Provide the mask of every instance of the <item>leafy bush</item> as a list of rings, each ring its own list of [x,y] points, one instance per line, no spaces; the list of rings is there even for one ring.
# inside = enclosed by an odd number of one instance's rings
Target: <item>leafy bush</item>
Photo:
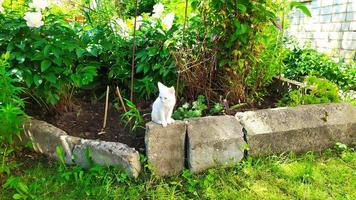
[[[338,93],[338,89],[337,85],[333,83],[326,79],[318,78],[314,76],[309,76],[305,78],[305,82],[306,87],[298,90],[294,90],[286,94],[278,103],[279,106],[286,106],[284,105],[293,106],[311,104],[331,103],[340,101]]]
[[[71,90],[75,87],[80,87],[91,82],[97,73],[97,69],[101,64],[94,59],[97,55],[97,45],[84,43],[77,33],[83,28],[80,24],[75,22],[70,24],[64,20],[65,16],[51,14],[47,9],[43,13],[44,25],[38,28],[29,26],[24,19],[22,12],[10,11],[0,15],[0,51],[9,51],[11,54],[9,60],[11,68],[29,90],[28,92],[32,93],[43,101],[53,105],[59,102],[61,99],[70,98]]]
[[[209,100],[213,99],[218,100],[220,95],[226,95],[229,102],[235,103],[253,101],[264,91],[265,87],[271,80],[273,76],[277,74],[281,61],[279,53],[281,53],[280,36],[279,32],[271,22],[276,19],[276,13],[280,7],[275,3],[271,1],[219,1],[207,0],[201,1],[195,0],[191,2],[193,14],[188,21],[188,28],[185,33],[184,42],[184,52],[177,51],[179,53],[177,64],[183,81],[189,93],[187,96],[195,98],[199,94],[204,94]]]
[[[348,64],[341,61],[338,63],[333,60],[325,54],[317,52],[316,50],[308,48],[302,48],[298,46],[298,44],[292,41],[287,41],[288,46],[290,46],[290,49],[284,59],[285,68],[283,74],[288,78],[300,81],[302,80],[304,76],[312,75],[315,76],[325,78],[337,84],[342,88],[347,89],[356,89],[356,63],[352,63]]]

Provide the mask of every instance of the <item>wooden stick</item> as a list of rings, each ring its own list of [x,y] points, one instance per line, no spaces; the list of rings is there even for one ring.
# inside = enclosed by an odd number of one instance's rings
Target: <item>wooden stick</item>
[[[109,86],[107,86],[106,96],[105,109],[104,117],[103,126],[102,130],[98,133],[100,135],[105,133],[104,129],[106,128],[107,118],[108,109],[109,93]]]
[[[122,97],[118,86],[116,87],[116,91],[120,101],[125,113],[127,112],[127,110]]]

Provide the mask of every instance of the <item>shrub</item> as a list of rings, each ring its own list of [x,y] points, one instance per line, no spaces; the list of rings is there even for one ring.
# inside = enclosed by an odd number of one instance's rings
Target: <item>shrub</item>
[[[52,105],[56,104],[61,100],[70,99],[72,91],[74,87],[80,87],[91,82],[97,73],[97,69],[101,64],[94,59],[97,55],[97,44],[88,44],[82,41],[77,34],[82,27],[79,23],[74,22],[70,24],[64,20],[65,16],[51,14],[49,10],[44,10],[42,19],[45,24],[39,27],[29,27],[23,17],[22,13],[15,11],[9,11],[4,14],[0,14],[0,51],[9,51],[11,55],[9,59],[10,67],[23,82],[25,87],[39,99]]]
[[[287,78],[290,78],[299,81],[303,80],[304,75],[305,76],[311,75],[315,76],[325,78],[335,83],[344,89],[356,89],[356,63],[353,62],[348,64],[343,62],[342,59],[340,62],[336,62],[326,55],[322,53],[320,53],[313,49],[307,48],[302,48],[296,43],[292,41],[287,41],[287,45],[291,47],[287,52],[286,56],[283,61],[285,65],[284,74]]]
[[[137,26],[135,42],[136,46],[135,57],[135,75],[134,94],[140,99],[150,99],[155,96],[157,89],[157,82],[160,81],[168,85],[174,85],[176,82],[176,72],[175,63],[170,53],[173,49],[177,49],[175,32],[180,26],[173,21],[172,27],[166,26],[163,19],[170,13],[164,13],[159,17],[152,17],[147,14],[143,14]],[[93,28],[90,35],[85,37],[92,43],[97,44],[102,47],[98,55],[101,62],[104,63],[102,73],[108,77],[110,82],[115,84],[119,84],[123,91],[130,90],[131,65],[133,42],[134,44],[133,31],[133,19],[123,19],[115,16],[110,19],[108,24]]]
[[[305,82],[306,87],[298,90],[293,90],[285,95],[278,103],[279,106],[286,106],[284,105],[293,106],[311,104],[331,103],[340,101],[338,93],[338,89],[337,85],[333,83],[326,79],[318,78],[314,76],[309,76],[305,78]]]
[[[205,94],[208,100],[213,99],[218,100],[220,95],[226,95],[229,102],[237,103],[240,102],[253,101],[263,92],[264,88],[270,81],[273,76],[277,74],[281,62],[279,58],[282,51],[278,43],[280,35],[277,30],[271,22],[276,19],[276,14],[278,6],[270,1],[214,1],[210,0],[198,1],[191,1],[192,9],[195,14],[189,18],[188,25],[189,29],[185,31],[184,51],[178,51],[177,64],[183,81],[189,93],[189,98],[194,98],[199,94]]]

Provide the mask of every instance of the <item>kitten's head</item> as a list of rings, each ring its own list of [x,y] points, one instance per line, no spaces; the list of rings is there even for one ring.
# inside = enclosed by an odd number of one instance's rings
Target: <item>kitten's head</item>
[[[158,82],[159,94],[160,101],[162,101],[164,103],[170,102],[175,100],[175,90],[173,86],[169,88],[162,84],[163,83]]]

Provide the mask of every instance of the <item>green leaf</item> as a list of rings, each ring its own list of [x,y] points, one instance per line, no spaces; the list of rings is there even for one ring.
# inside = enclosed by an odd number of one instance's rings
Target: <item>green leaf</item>
[[[303,13],[309,17],[311,17],[311,13],[304,3],[298,2],[293,1],[293,2],[290,3],[290,7],[291,9],[296,8],[300,9]]]
[[[23,197],[21,194],[17,193],[13,195],[13,199],[22,199]]]
[[[51,66],[52,62],[48,60],[43,60],[41,63],[41,72],[44,72]]]
[[[44,55],[47,56],[48,56],[51,49],[51,44],[50,46],[49,44],[45,46],[44,51]]]
[[[36,75],[33,77],[33,79],[36,86],[37,86],[41,85],[43,81],[40,76]]]
[[[245,5],[241,4],[237,4],[238,9],[243,13],[245,13],[247,9]]]
[[[80,58],[82,57],[85,52],[85,50],[81,48],[77,48],[76,51],[77,57]]]
[[[50,73],[46,75],[45,78],[46,80],[52,83],[56,83],[57,79],[57,77],[53,74],[55,73]]]

